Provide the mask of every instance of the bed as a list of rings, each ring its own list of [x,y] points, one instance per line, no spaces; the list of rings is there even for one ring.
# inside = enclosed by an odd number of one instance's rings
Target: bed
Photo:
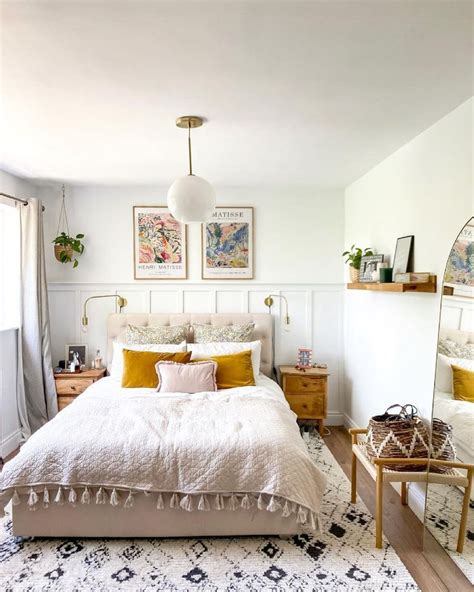
[[[223,325],[255,323],[254,339],[261,341],[261,372],[256,378],[256,385],[211,392],[187,393],[157,393],[152,389],[122,389],[117,378],[107,377],[92,385],[54,419],[32,436],[16,457],[6,464],[1,477],[1,508],[11,501],[14,534],[23,536],[132,537],[267,535],[288,535],[320,528],[319,512],[326,479],[311,460],[299,432],[295,416],[289,407],[279,386],[270,378],[272,366],[272,321],[268,314],[204,315],[110,315],[108,322],[108,366],[111,362],[112,342],[120,338],[127,325],[163,325],[200,324]]]
[[[437,417],[453,426],[453,440],[456,450],[457,459],[465,463],[474,464],[474,403],[454,399],[451,385],[447,386],[447,381],[441,373],[443,360],[457,364],[463,361],[455,357],[443,357],[443,353],[450,353],[440,348],[438,358],[433,411],[433,417]],[[441,343],[453,342],[461,346],[474,343],[474,333],[466,331],[441,328],[439,338]]]

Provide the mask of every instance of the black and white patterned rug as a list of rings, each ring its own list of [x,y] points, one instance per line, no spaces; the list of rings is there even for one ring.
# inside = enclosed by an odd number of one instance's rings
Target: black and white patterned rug
[[[383,550],[374,548],[374,520],[360,499],[355,505],[350,504],[350,484],[332,455],[317,434],[304,435],[314,461],[329,478],[322,508],[324,534],[315,536],[304,534],[282,541],[279,537],[193,538],[179,539],[22,539],[11,534],[11,520],[7,517],[0,522],[0,589],[6,592],[24,592],[51,591],[72,592],[95,591],[108,592],[119,590],[140,591],[163,590],[168,592],[180,590],[205,592],[266,591],[331,591],[418,590],[414,581],[391,546],[385,540]]]
[[[463,492],[455,486],[436,484],[429,484],[426,512],[426,523],[428,528],[439,543],[448,553],[453,560],[474,586],[474,502],[471,498],[464,544],[463,554],[457,553],[456,549],[460,523],[463,499]]]

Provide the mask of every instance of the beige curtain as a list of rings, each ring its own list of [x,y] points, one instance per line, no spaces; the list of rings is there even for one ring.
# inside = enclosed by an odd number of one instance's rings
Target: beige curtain
[[[27,206],[21,206],[21,323],[18,343],[19,343],[18,407],[23,439],[27,438],[55,415],[58,411],[52,364],[47,286],[46,279],[42,211],[41,201],[29,198]]]

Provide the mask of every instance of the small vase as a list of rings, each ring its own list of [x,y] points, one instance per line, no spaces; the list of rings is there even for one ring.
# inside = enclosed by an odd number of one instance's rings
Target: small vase
[[[351,283],[357,283],[359,282],[360,274],[360,270],[350,266],[349,269],[350,273],[350,277]]]

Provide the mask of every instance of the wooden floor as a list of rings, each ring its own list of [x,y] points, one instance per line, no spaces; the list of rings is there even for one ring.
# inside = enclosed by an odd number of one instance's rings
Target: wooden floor
[[[473,587],[444,551],[438,549],[438,545],[432,536],[428,542],[430,550],[436,558],[437,571],[423,554],[423,526],[409,507],[401,505],[399,494],[386,483],[384,491],[384,533],[420,588],[424,592],[456,592],[473,591]],[[340,465],[346,475],[350,480],[351,462],[351,442],[350,437],[346,429],[342,427],[331,427],[331,434],[324,438],[326,444]],[[375,514],[375,483],[362,467],[358,467],[358,493],[371,513]],[[17,454],[17,450],[6,458],[5,462]]]
[[[387,483],[384,487],[384,533],[420,588],[427,592],[438,592],[451,591],[455,592],[472,591],[473,587],[459,569],[451,560],[444,551],[435,554],[438,568],[436,571],[423,553],[423,526],[408,506],[402,506],[400,502],[400,495]],[[331,427],[331,435],[324,438],[326,444],[338,462],[349,479],[351,470],[351,441],[348,432],[342,427]],[[375,482],[359,464],[357,475],[357,491],[371,513],[375,514]],[[439,546],[433,538],[430,542],[430,548]]]

